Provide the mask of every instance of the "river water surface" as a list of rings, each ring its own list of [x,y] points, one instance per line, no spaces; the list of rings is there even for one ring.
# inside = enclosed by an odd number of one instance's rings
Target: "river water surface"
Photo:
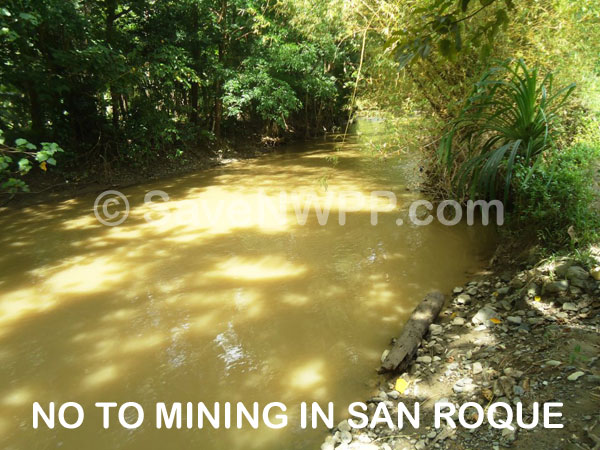
[[[362,122],[363,134],[350,136],[344,144],[325,141],[308,142],[259,159],[235,162],[219,168],[122,190],[132,206],[128,220],[112,228],[99,223],[92,212],[95,195],[2,213],[0,247],[0,446],[5,449],[183,449],[230,450],[318,448],[325,430],[300,430],[297,406],[301,401],[334,402],[338,421],[350,402],[365,400],[372,393],[369,385],[382,352],[392,336],[398,335],[413,306],[431,289],[449,290],[483,265],[494,238],[480,227],[431,225],[418,228],[405,220],[409,202],[420,197],[406,188],[416,170],[407,158],[390,158],[384,161],[365,155],[369,140],[382,141],[376,125]],[[155,430],[155,403],[189,402],[242,402],[249,407],[275,401],[288,405],[288,426],[280,430],[244,427],[214,430],[207,423],[203,429]],[[83,425],[76,430],[32,428],[32,402],[72,402],[81,403],[86,413]],[[147,413],[142,427],[130,431],[119,426],[116,411],[112,409],[110,429],[104,430],[95,402],[139,402]],[[331,208],[326,225],[321,225],[313,204],[303,221],[302,209],[309,200]],[[144,205],[145,192],[162,189],[171,199],[163,205]],[[370,200],[371,191],[393,191],[399,202],[395,209],[386,198]],[[347,213],[345,226],[339,223],[339,209],[357,209]],[[371,225],[371,209],[379,210],[377,226]],[[125,417],[135,422],[132,408]],[[292,206],[300,205],[300,218]]]

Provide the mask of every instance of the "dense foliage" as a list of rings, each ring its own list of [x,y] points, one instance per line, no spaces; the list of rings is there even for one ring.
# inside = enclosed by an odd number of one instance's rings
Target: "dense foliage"
[[[597,209],[594,205],[591,179],[600,144],[597,131],[600,126],[600,3],[594,0],[571,1],[567,0],[366,0],[356,3],[355,20],[357,30],[368,30],[365,71],[359,91],[358,107],[364,110],[384,110],[397,127],[395,145],[387,147],[387,153],[405,151],[420,155],[428,177],[430,193],[440,198],[494,197],[506,200],[512,225],[537,227],[541,239],[547,243],[565,243],[577,235],[579,243],[597,239]],[[577,159],[581,164],[566,162],[572,152],[590,157]],[[522,61],[502,68],[498,61]],[[547,186],[547,192],[542,196],[543,186]]]
[[[129,0],[5,0],[0,7],[0,126],[10,147],[20,137],[36,144],[55,141],[65,149],[63,164],[75,167],[101,161],[107,171],[115,163],[129,162],[133,166],[143,165],[165,156],[176,157],[228,137],[293,133],[303,136],[331,127],[343,118],[347,83],[356,59],[352,39],[343,39],[342,5],[327,0],[318,8],[293,2],[271,2],[264,0],[185,0],[171,1]],[[311,28],[307,28],[297,18],[310,17]]]
[[[513,171],[516,165],[531,168],[537,163],[543,152],[556,143],[554,121],[575,87],[571,85],[554,91],[552,72],[541,78],[537,69],[529,70],[522,59],[513,64],[507,61],[488,70],[476,84],[464,107],[446,135],[442,139],[440,149],[442,162],[448,167],[452,166],[458,141],[468,151],[458,171],[457,180],[459,192],[470,190],[471,196],[481,196],[485,198],[497,198],[503,191],[503,198],[506,204],[510,191]],[[501,175],[504,179],[504,186],[498,189],[497,180]]]

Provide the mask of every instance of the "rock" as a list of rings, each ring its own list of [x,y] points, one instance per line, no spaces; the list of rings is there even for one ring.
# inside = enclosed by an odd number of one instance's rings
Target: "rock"
[[[569,259],[563,259],[555,265],[554,269],[554,273],[559,277],[565,277],[568,270],[574,263],[574,261]]]
[[[426,363],[428,364],[432,362],[432,357],[427,355],[423,356],[421,356],[416,358],[416,361],[422,363]]]
[[[471,287],[471,288],[467,290],[467,294],[473,296],[474,296],[478,294],[478,289],[475,287]]]
[[[461,326],[465,324],[465,319],[461,317],[455,317],[452,322],[452,325],[457,326]]]
[[[559,280],[557,281],[551,281],[544,284],[543,289],[543,294],[555,294],[566,291],[568,289],[569,285],[568,281],[564,280]]]
[[[400,398],[400,393],[398,391],[394,390],[387,393],[388,397],[393,399],[396,400]]]
[[[474,362],[472,368],[472,372],[475,376],[476,375],[482,372],[483,370],[482,364],[479,362]]]
[[[597,281],[600,281],[600,266],[596,266],[598,267],[595,267],[590,270],[590,274],[593,279]]]
[[[455,294],[459,294],[463,292],[463,287],[456,287],[453,289],[453,293]]]
[[[569,302],[565,302],[562,306],[562,309],[566,311],[577,311],[578,309],[576,304]]]
[[[473,324],[487,324],[488,321],[496,316],[496,311],[488,305],[486,305],[478,311],[472,319]]]
[[[513,392],[516,396],[520,396],[524,394],[524,388],[518,385],[514,385],[513,388]]]
[[[589,382],[597,384],[600,384],[600,375],[595,375],[591,374],[586,377]]]
[[[505,299],[500,302],[500,304],[504,310],[509,311],[512,309],[512,305],[509,301]]]
[[[342,431],[346,431],[350,432],[351,430],[351,428],[348,422],[348,420],[342,420],[338,425],[338,430]]]
[[[570,381],[576,381],[585,374],[581,371],[576,371],[567,377],[567,380]]]
[[[454,384],[453,389],[454,392],[457,393],[465,392],[469,392],[473,391],[475,387],[472,383],[472,379],[467,377],[459,380]]]
[[[545,364],[549,366],[554,367],[561,365],[562,363],[561,361],[553,360],[547,360]]]
[[[499,295],[507,295],[510,291],[510,287],[506,286],[498,289],[497,291]]]
[[[433,336],[442,334],[443,332],[443,328],[441,325],[437,324],[430,324],[429,327],[430,334]]]
[[[334,450],[334,444],[331,442],[325,442],[320,446],[321,450]]]
[[[353,441],[351,440],[353,439],[352,434],[348,431],[341,431],[340,436],[340,440],[342,444],[348,444]]]
[[[504,440],[508,442],[512,442],[516,440],[516,428],[515,430],[511,430],[507,428],[503,428],[505,429],[502,429],[501,435]]]
[[[513,277],[509,284],[512,288],[516,289],[520,289],[525,286],[526,282],[526,276],[524,273],[520,273]]]
[[[565,312],[559,312],[556,314],[556,318],[563,319],[568,319],[568,314]]]
[[[471,301],[471,296],[468,294],[461,294],[456,298],[456,302],[459,304],[469,304]]]
[[[565,277],[569,280],[572,281],[576,279],[579,280],[585,280],[589,277],[589,273],[586,270],[579,266],[572,266],[567,269]]]
[[[425,440],[421,440],[417,442],[416,443],[414,448],[417,450],[424,450],[427,446],[427,444]]]
[[[508,316],[506,320],[510,323],[514,325],[520,325],[522,322],[522,318],[518,316]]]
[[[537,284],[532,282],[527,287],[526,293],[528,297],[534,297],[540,293],[540,288]]]
[[[501,376],[494,384],[494,394],[499,395],[503,395],[495,393],[500,392],[507,396],[511,396],[513,391],[513,387],[515,384],[515,380],[510,377],[506,376]],[[496,384],[497,381],[498,387]]]

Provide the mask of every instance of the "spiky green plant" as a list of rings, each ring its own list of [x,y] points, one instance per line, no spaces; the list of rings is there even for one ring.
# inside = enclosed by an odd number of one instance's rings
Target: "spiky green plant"
[[[449,168],[455,163],[457,154],[466,150],[466,158],[456,173],[455,182],[458,190],[473,197],[498,198],[502,193],[507,202],[515,164],[532,167],[544,151],[550,147],[555,139],[556,130],[553,126],[558,113],[575,87],[574,83],[553,92],[553,77],[551,72],[541,79],[536,68],[529,70],[524,61],[520,59],[505,61],[486,71],[474,88],[459,116],[451,125],[450,129],[443,138],[440,147],[440,158]],[[497,181],[504,177],[504,186],[499,188]]]

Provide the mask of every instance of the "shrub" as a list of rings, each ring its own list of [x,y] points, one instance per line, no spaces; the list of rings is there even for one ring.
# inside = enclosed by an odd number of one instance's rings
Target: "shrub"
[[[530,71],[522,59],[513,63],[509,61],[487,70],[475,87],[459,116],[452,124],[450,131],[443,137],[440,149],[440,157],[447,166],[452,165],[459,154],[465,158],[461,164],[455,180],[459,192],[469,191],[471,196],[494,198],[503,193],[505,204],[508,198],[513,171],[516,165],[531,167],[544,151],[550,148],[555,140],[554,124],[556,116],[575,86],[571,85],[553,92],[552,73],[540,78],[537,67]],[[504,180],[503,188],[497,188],[497,179],[502,176]],[[466,147],[466,156],[462,153]]]
[[[598,210],[594,205],[597,194],[594,190],[594,176],[598,169],[595,165],[600,157],[600,144],[577,143],[565,150],[553,152],[550,158],[537,165],[533,169],[523,166],[516,166],[514,178],[515,206],[512,216],[517,225],[531,227],[537,230],[538,236],[545,245],[555,247],[569,242],[573,243],[577,242],[581,245],[597,240],[600,229],[600,216]]]

